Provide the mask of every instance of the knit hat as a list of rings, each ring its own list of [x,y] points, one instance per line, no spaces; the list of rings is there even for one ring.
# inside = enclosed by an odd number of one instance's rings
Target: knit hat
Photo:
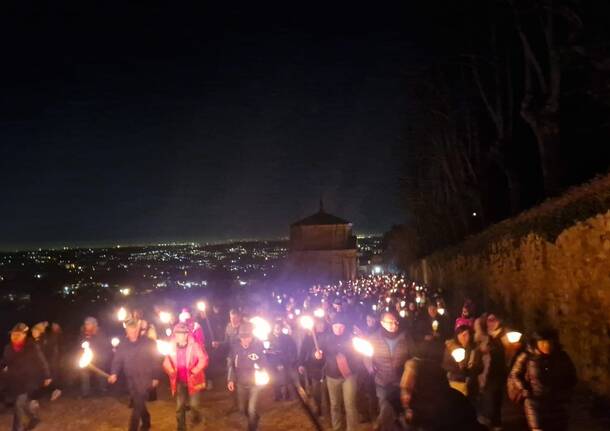
[[[20,322],[21,323],[18,323],[12,328],[10,332],[12,333],[15,332],[27,333],[29,331],[29,327],[24,323]]]

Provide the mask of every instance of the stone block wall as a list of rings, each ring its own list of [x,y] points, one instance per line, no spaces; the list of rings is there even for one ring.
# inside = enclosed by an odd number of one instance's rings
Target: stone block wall
[[[513,325],[527,332],[540,325],[551,325],[559,330],[562,343],[575,362],[580,377],[595,393],[610,396],[610,210],[577,223],[565,229],[551,241],[533,233],[516,239],[502,239],[488,246],[484,253],[461,253],[459,246],[452,248],[450,253],[445,252],[434,254],[411,265],[409,272],[415,279],[444,289],[451,295],[455,311],[464,297],[472,297],[481,305],[493,305],[503,310]]]

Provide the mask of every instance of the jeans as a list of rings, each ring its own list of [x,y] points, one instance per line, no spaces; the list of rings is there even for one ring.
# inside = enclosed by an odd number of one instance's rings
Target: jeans
[[[260,392],[260,387],[254,386],[249,386],[237,384],[237,397],[239,410],[246,418],[248,422],[248,431],[254,431],[257,429],[259,418],[257,411],[257,405]]]
[[[151,420],[150,415],[146,407],[146,402],[149,396],[148,392],[142,393],[131,393],[132,411],[129,422],[129,431],[147,430],[150,429],[151,424]],[[141,421],[142,426],[140,429],[139,427]]]
[[[353,374],[346,379],[341,378],[326,377],[330,401],[331,419],[333,431],[355,431],[358,424],[358,414],[356,401],[357,385],[357,375]]]
[[[186,414],[187,406],[189,407],[191,423],[193,426],[201,422],[201,414],[199,404],[200,396],[200,392],[195,392],[193,395],[189,394],[187,383],[182,382],[178,382],[176,389],[176,409],[177,431],[186,431]]]
[[[479,422],[489,427],[501,427],[501,411],[504,391],[505,389],[503,384],[497,383],[493,385],[489,384],[481,391],[479,401],[479,409],[478,414],[479,418]]]
[[[377,420],[377,425],[380,431],[391,431],[397,428],[396,421],[397,417],[396,410],[400,405],[400,390],[399,386],[384,386],[376,385],[376,395],[378,400],[379,410],[379,414]]]
[[[310,395],[313,399],[316,410],[315,413],[319,416],[327,415],[330,409],[329,406],[329,399],[327,387],[326,380],[325,378],[312,378],[309,387]]]
[[[32,422],[38,420],[37,416],[33,408],[34,405],[29,398],[27,394],[20,394],[16,399],[14,409],[13,423],[12,427],[12,431],[22,431],[26,429],[26,421]]]
[[[107,380],[105,377],[95,374],[91,371],[87,369],[82,369],[80,373],[81,385],[81,395],[85,398],[91,394],[91,380],[92,378],[97,381],[98,388],[102,394],[107,391]]]

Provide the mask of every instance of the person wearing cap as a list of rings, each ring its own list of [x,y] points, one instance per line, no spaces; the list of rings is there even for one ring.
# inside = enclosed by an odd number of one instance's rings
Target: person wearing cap
[[[567,353],[562,349],[556,331],[551,329],[544,329],[534,333],[531,338],[530,349],[519,354],[510,372],[507,384],[509,397],[515,402],[519,403],[523,402],[524,409],[529,429],[534,431],[543,430],[566,431],[569,422],[568,407],[577,379],[575,367]]]
[[[6,396],[10,402],[14,402],[14,413],[12,431],[23,431],[27,429],[33,429],[40,421],[37,414],[38,403],[30,398],[32,394],[42,387],[49,386],[52,382],[48,364],[40,350],[27,338],[29,327],[24,323],[17,323],[10,332],[10,343],[5,346],[0,364],[2,371]]]
[[[92,364],[101,369],[107,369],[112,353],[112,347],[108,338],[99,326],[96,318],[90,316],[85,319],[81,331],[81,336],[79,341],[79,345],[85,342],[89,343],[90,348],[94,354]],[[107,384],[105,378],[96,374],[87,368],[80,369],[81,393],[81,397],[88,397],[91,393],[91,380],[95,381],[101,394],[107,393]]]
[[[232,345],[229,358],[228,379],[227,387],[230,392],[237,392],[237,399],[239,411],[246,417],[248,431],[253,431],[257,429],[259,418],[257,406],[259,394],[262,387],[257,385],[255,379],[255,373],[257,369],[264,370],[268,368],[263,346],[261,342],[253,339],[253,328],[250,322],[245,322],[240,324],[238,335],[240,340]]]
[[[357,388],[357,371],[361,365],[353,349],[350,334],[346,329],[349,325],[343,313],[336,313],[332,321],[331,332],[320,340],[320,350],[316,351],[314,356],[317,360],[325,362],[325,373],[329,395],[332,427],[333,431],[355,431],[359,421],[356,398]]]
[[[200,394],[205,388],[205,378],[204,371],[208,364],[208,356],[204,349],[194,340],[186,324],[180,323],[174,327],[172,342],[175,346],[165,358],[162,366],[169,377],[172,395],[176,396],[176,418],[178,431],[186,431],[186,414],[187,406],[189,407],[191,427],[195,427],[202,421],[200,409]]]
[[[118,376],[122,371],[127,381],[127,386],[133,408],[129,422],[129,431],[148,431],[151,426],[150,415],[146,407],[146,402],[149,397],[150,390],[158,386],[160,375],[162,371],[161,360],[154,341],[146,337],[140,337],[140,322],[131,318],[125,324],[126,342],[121,342],[117,348],[112,362],[111,371],[108,381],[112,385],[118,380]]]
[[[308,333],[304,338],[299,352],[298,363],[298,373],[305,377],[305,382],[313,399],[316,415],[321,416],[324,414],[328,414],[329,406],[328,394],[324,372],[324,362],[315,358],[316,351],[315,344],[312,334]],[[316,318],[314,327],[317,339],[321,339],[325,337],[327,333],[326,319],[320,318]]]

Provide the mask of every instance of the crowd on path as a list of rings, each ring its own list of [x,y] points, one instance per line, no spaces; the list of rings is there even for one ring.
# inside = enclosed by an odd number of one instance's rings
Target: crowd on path
[[[80,333],[79,390],[82,397],[105,395],[109,386],[122,380],[129,395],[131,411],[128,431],[149,430],[152,422],[146,403],[155,400],[159,382],[168,382],[176,403],[176,429],[183,431],[203,422],[201,393],[213,385],[213,378],[224,375],[234,403],[232,411],[242,414],[245,429],[257,430],[260,417],[258,402],[261,392],[270,387],[277,402],[298,398],[316,426],[327,415],[334,431],[354,431],[367,422],[373,430],[501,430],[504,397],[522,407],[530,430],[567,430],[568,408],[576,381],[576,371],[553,328],[540,328],[527,336],[505,325],[502,314],[493,310],[477,313],[475,304],[467,298],[457,316],[451,317],[440,292],[408,281],[401,275],[376,275],[334,285],[315,286],[306,292],[268,292],[264,297],[242,299],[235,297],[229,304],[228,317],[219,304],[201,301],[179,309],[154,308],[147,316],[141,309],[118,309],[117,316],[125,331],[124,337],[108,337],[95,317],[85,318]],[[40,322],[30,328],[25,322],[14,325],[0,361],[0,397],[14,409],[13,431],[33,430],[39,423],[39,400],[45,396],[54,401],[62,395],[62,330],[56,323]]]

